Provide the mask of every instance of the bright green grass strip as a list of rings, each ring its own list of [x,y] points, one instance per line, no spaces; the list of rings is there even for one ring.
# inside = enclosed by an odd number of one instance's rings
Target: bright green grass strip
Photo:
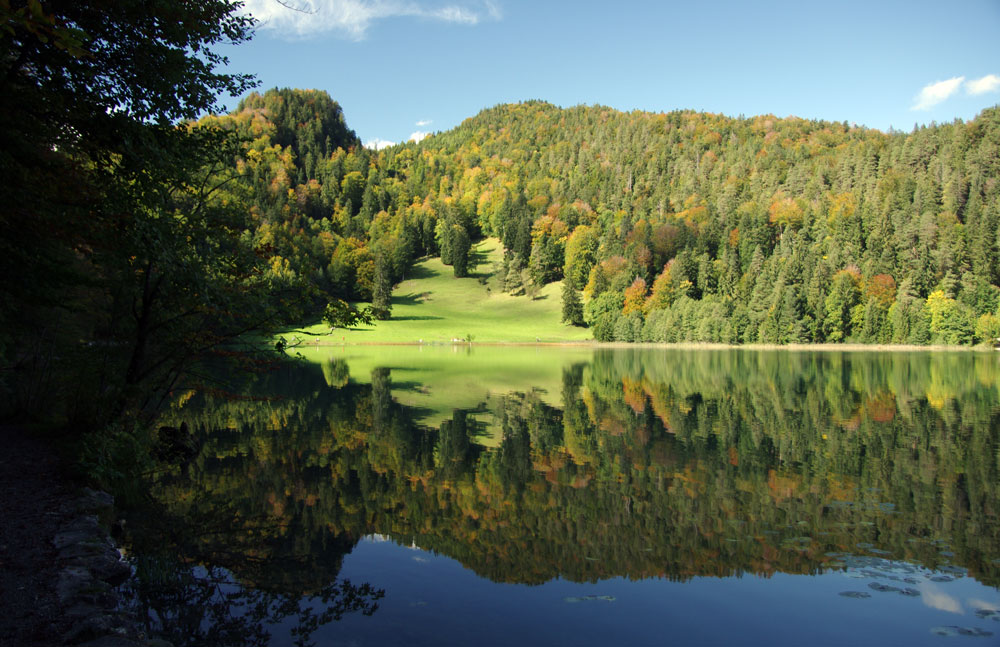
[[[483,346],[463,344],[445,345],[382,346],[374,345],[307,346],[296,350],[307,360],[322,365],[341,360],[347,364],[351,382],[368,384],[374,368],[390,368],[392,398],[400,404],[415,408],[413,418],[423,424],[437,429],[444,420],[452,419],[455,409],[481,410],[472,416],[485,425],[491,437],[499,432],[491,411],[495,398],[513,392],[521,393],[534,392],[540,400],[552,406],[562,407],[563,371],[574,363],[592,361],[594,349],[589,346]],[[489,444],[489,439],[479,441]]]
[[[330,331],[322,322],[301,330],[322,336],[297,336],[306,345],[384,343],[447,343],[471,336],[474,342],[498,343],[575,342],[592,340],[591,330],[561,323],[561,282],[545,285],[535,300],[525,296],[513,297],[498,290],[499,279],[492,274],[495,263],[498,267],[502,257],[502,249],[496,239],[487,239],[474,246],[469,278],[456,279],[450,266],[443,265],[439,258],[424,259],[412,268],[408,279],[397,285],[393,293],[391,319],[368,326]],[[294,331],[282,336],[293,342]]]

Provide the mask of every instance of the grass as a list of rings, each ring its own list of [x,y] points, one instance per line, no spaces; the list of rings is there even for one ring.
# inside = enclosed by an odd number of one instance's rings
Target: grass
[[[311,335],[298,337],[302,344],[309,346],[339,344],[397,343],[452,344],[454,340],[471,340],[477,343],[557,343],[589,341],[593,338],[590,330],[560,323],[561,313],[561,282],[545,285],[534,299],[524,296],[512,296],[499,290],[500,277],[494,275],[502,260],[502,247],[497,239],[487,239],[473,246],[469,267],[471,277],[456,279],[450,266],[446,266],[437,258],[427,258],[415,264],[406,280],[397,285],[393,293],[391,318],[373,325],[330,331],[329,327],[320,322],[300,330]],[[294,330],[282,334],[291,343],[296,336]]]
[[[443,265],[439,258],[426,258],[412,268],[409,278],[398,285],[393,292],[391,318],[372,325],[331,331],[323,322],[281,334],[290,344],[290,351],[320,365],[336,360],[346,361],[352,382],[368,383],[375,367],[391,368],[393,399],[414,409],[416,419],[434,428],[453,416],[454,408],[479,411],[471,415],[484,427],[485,435],[478,442],[496,444],[501,434],[491,410],[495,395],[532,389],[540,399],[554,406],[561,402],[562,368],[575,361],[588,361],[592,353],[591,345],[539,349],[535,343],[557,344],[592,341],[590,330],[561,324],[561,282],[545,286],[535,298],[507,295],[500,290],[500,277],[495,275],[502,261],[502,248],[496,239],[487,239],[473,247],[469,278],[455,279],[451,267]],[[532,344],[524,347],[512,347],[508,344]]]

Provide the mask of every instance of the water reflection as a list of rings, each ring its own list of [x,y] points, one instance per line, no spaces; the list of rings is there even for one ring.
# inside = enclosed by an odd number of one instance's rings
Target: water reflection
[[[393,350],[390,354],[325,358],[316,364],[296,364],[261,377],[239,398],[189,394],[177,402],[166,424],[188,423],[199,449],[190,461],[156,475],[157,518],[174,529],[169,549],[176,564],[199,564],[206,575],[225,568],[229,592],[285,596],[260,602],[238,600],[240,608],[266,608],[253,616],[263,628],[296,616],[302,627],[313,627],[352,611],[373,614],[383,591],[338,581],[344,557],[363,537],[374,534],[446,555],[493,582],[540,584],[558,578],[573,582],[657,578],[680,582],[703,576],[841,573],[865,580],[840,592],[846,598],[915,597],[927,605],[945,604],[932,587],[948,579],[970,578],[994,588],[1000,584],[1000,365],[991,354],[850,354],[726,351],[603,350],[539,358],[537,349],[520,351],[535,380],[510,389],[519,351],[504,348],[502,361],[485,351],[484,367],[465,357],[416,356],[412,350]],[[615,596],[564,596],[584,607],[616,600]],[[315,608],[340,610],[323,618],[301,602],[316,596],[329,598]],[[155,541],[136,535],[136,551],[163,554]],[[287,611],[280,619],[266,615],[272,607]],[[989,605],[978,621],[996,620]]]
[[[135,559],[137,577],[126,585],[126,598],[135,601],[137,616],[147,618],[146,630],[170,639],[177,645],[231,646],[270,645],[274,627],[286,622],[295,645],[313,645],[311,638],[318,629],[352,612],[370,616],[375,612],[384,593],[368,584],[356,586],[347,580],[330,582],[317,590],[288,592],[270,590],[237,579],[232,572],[219,566],[193,566],[177,561],[175,557],[142,555]]]

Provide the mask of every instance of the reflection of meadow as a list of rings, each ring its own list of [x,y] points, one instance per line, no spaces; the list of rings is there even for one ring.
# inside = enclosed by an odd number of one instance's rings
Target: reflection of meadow
[[[440,552],[493,580],[538,583],[557,577],[583,582],[619,575],[685,580],[698,575],[805,573],[842,568],[843,555],[877,556],[936,569],[959,566],[978,579],[995,585],[1000,579],[998,436],[1000,432],[1000,369],[993,355],[648,350],[634,349],[545,354],[536,349],[504,348],[501,368],[450,366],[436,354],[422,367],[415,357],[387,352],[386,369],[374,358],[340,358],[316,366],[298,365],[262,378],[253,391],[277,397],[266,402],[192,397],[172,415],[197,429],[202,451],[189,465],[159,478],[156,492],[174,514],[207,516],[229,510],[236,525],[260,522],[234,543],[215,536],[193,542],[203,558],[249,550],[267,562],[295,545],[308,570],[310,548],[327,544],[349,549],[360,537],[373,533]],[[436,405],[434,417],[401,403],[399,383],[446,397],[453,390],[456,406]],[[529,372],[545,381],[543,390],[530,380],[512,385],[521,353]]]
[[[379,367],[389,367],[392,375],[391,393],[394,400],[413,409],[412,415],[422,424],[435,427],[450,418],[454,409],[481,410],[493,394],[533,389],[551,406],[561,405],[559,394],[563,365],[588,359],[592,353],[591,348],[573,346],[544,348],[511,346],[427,345],[423,346],[405,345],[389,347],[363,346],[333,348],[303,349],[306,360],[321,365],[328,384],[342,384],[347,377],[360,385],[370,383],[373,370]],[[476,416],[489,432],[483,436],[484,443],[497,444],[500,431],[491,415],[485,409]],[[345,376],[345,365],[350,375]]]

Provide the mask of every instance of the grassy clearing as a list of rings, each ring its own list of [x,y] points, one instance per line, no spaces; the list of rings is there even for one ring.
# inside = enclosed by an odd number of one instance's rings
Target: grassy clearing
[[[561,283],[547,284],[534,300],[524,296],[514,297],[499,291],[499,279],[493,273],[502,260],[502,249],[497,239],[486,239],[473,247],[469,278],[456,279],[450,266],[443,265],[438,257],[425,259],[414,266],[408,279],[396,286],[392,299],[392,315],[390,320],[350,329],[337,329],[331,333],[328,326],[320,322],[301,330],[318,336],[298,336],[302,343],[309,346],[337,344],[399,343],[451,344],[453,340],[471,337],[474,342],[497,343],[576,342],[592,340],[591,330],[561,324]],[[292,331],[282,335],[291,342],[296,334]]]

